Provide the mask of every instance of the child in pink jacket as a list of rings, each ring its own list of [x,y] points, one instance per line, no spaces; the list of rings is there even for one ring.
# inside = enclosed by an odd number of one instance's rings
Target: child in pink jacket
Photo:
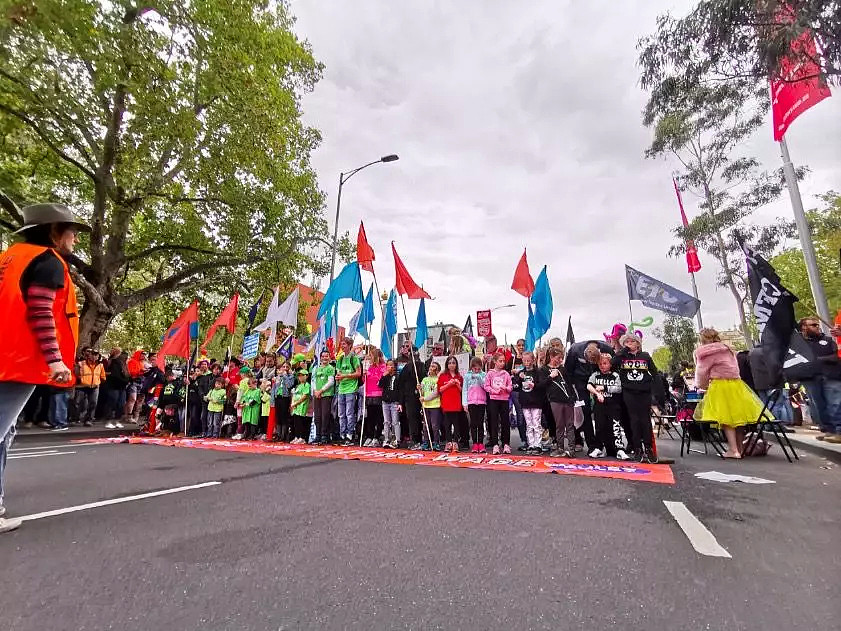
[[[493,454],[500,454],[499,442],[500,437],[503,445],[503,453],[510,454],[510,424],[508,420],[509,410],[508,400],[513,388],[511,376],[505,369],[505,354],[499,353],[494,356],[494,367],[488,371],[485,377],[484,387],[489,395],[487,413],[490,442],[493,446]]]

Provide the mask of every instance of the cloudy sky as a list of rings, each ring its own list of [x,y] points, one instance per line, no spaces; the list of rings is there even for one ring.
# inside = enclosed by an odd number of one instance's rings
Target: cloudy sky
[[[313,158],[327,202],[332,226],[339,174],[389,153],[399,153],[399,162],[375,165],[355,176],[344,188],[339,229],[354,234],[362,219],[378,258],[376,267],[381,290],[393,287],[394,274],[389,245],[392,239],[409,270],[436,300],[427,302],[428,320],[461,323],[477,310],[515,303],[516,307],[494,312],[494,332],[511,340],[525,333],[526,300],[509,289],[516,264],[525,246],[534,276],[547,264],[555,308],[551,334],[563,335],[570,314],[577,337],[597,336],[628,316],[624,263],[690,292],[684,261],[666,256],[679,217],[670,178],[675,163],[643,159],[651,134],[639,121],[646,96],[637,85],[635,41],[654,29],[656,15],[668,11],[683,15],[693,3],[680,0],[522,2],[481,0],[389,2],[385,0],[291,0],[299,32],[326,66],[324,78],[304,101],[306,122],[320,129],[325,140]],[[793,159],[813,170],[801,187],[806,208],[815,204],[815,195],[841,185],[841,97],[835,95],[798,119],[787,136]],[[732,295],[715,285],[716,263],[701,251],[702,270],[697,279],[705,324],[731,329],[737,320]],[[773,142],[769,123],[747,147],[770,169],[780,166],[778,148]],[[755,216],[758,222],[792,214],[787,196]],[[634,303],[634,319],[650,314],[662,323],[662,315]],[[684,200],[690,217],[697,212],[697,201],[687,195]],[[413,326],[418,302],[406,303]],[[342,322],[352,314],[352,304],[341,308]],[[362,273],[367,288],[371,274]]]

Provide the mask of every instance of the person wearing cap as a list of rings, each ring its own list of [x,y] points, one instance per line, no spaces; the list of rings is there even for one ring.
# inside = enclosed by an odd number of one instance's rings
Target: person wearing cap
[[[86,426],[91,426],[93,422],[98,400],[100,387],[105,378],[105,371],[102,363],[97,361],[97,354],[92,348],[84,348],[84,358],[76,364],[76,371],[77,381],[75,395],[75,402],[79,416],[79,421]]]
[[[65,205],[44,203],[25,207],[22,211],[24,226],[17,232],[24,241],[14,244],[0,255],[0,305],[5,331],[4,352],[0,358],[0,533],[20,526],[20,520],[4,518],[5,510],[2,503],[7,440],[18,417],[37,384],[69,389],[74,385],[75,378],[70,366],[74,365],[78,341],[78,308],[75,291],[66,259],[72,255],[79,231],[91,231],[89,227],[78,220]]]
[[[309,374],[307,370],[302,368],[297,371],[297,375],[298,385],[294,388],[290,405],[290,409],[293,423],[293,433],[295,437],[291,442],[293,444],[306,444],[310,433],[311,421],[310,417],[312,413],[310,404],[311,388],[309,381]]]

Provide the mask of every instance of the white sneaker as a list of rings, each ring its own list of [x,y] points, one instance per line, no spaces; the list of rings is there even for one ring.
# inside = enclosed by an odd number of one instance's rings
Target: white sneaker
[[[606,453],[606,451],[599,448],[595,448],[588,454],[590,458],[601,458],[605,457]]]
[[[18,518],[0,518],[0,533],[7,532],[17,529],[22,523],[22,519]]]
[[[116,429],[116,425],[112,422],[108,422],[105,426],[106,429]]]
[[[243,435],[241,434],[235,434],[230,438],[233,440],[241,440],[243,437]]]
[[[122,423],[120,422],[116,422],[115,424],[115,428],[120,429],[121,429],[124,427]]]
[[[617,459],[624,461],[630,460],[630,456],[623,450],[619,449],[621,450],[617,450]]]
[[[378,440],[376,439],[371,439],[369,446],[377,448],[380,447],[380,444]]]

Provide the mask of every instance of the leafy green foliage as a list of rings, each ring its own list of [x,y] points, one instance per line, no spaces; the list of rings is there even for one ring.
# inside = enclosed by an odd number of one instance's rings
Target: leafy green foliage
[[[831,314],[841,309],[841,273],[839,273],[839,251],[841,251],[841,194],[829,192],[821,197],[825,207],[812,210],[807,213],[819,268]],[[795,247],[788,248],[770,260],[780,277],[783,285],[801,300],[795,304],[795,314],[799,318],[815,314],[816,310],[801,248],[799,244]]]
[[[778,197],[785,187],[782,169],[773,172],[763,171],[756,157],[741,155],[744,144],[763,123],[769,106],[767,87],[758,88],[749,80],[744,79],[705,85],[687,84],[668,69],[650,84],[650,95],[643,114],[643,123],[653,129],[654,137],[646,153],[649,159],[673,155],[683,167],[677,175],[680,188],[698,198],[701,213],[692,219],[687,229],[680,225],[674,229],[677,243],[670,248],[669,255],[679,256],[685,252],[686,240],[690,239],[716,259],[720,267],[718,282],[729,289],[735,300],[742,328],[747,340],[749,336],[745,304],[747,293],[745,279],[741,271],[744,267],[739,240],[751,241],[759,252],[769,254],[781,238],[792,234],[793,224],[785,223],[764,227],[753,226],[747,221],[753,212]],[[800,168],[800,178],[806,173]]]
[[[93,229],[80,251],[91,263],[76,277],[86,301],[81,316],[82,344],[95,343],[115,316],[126,313],[118,328],[139,338],[147,334],[136,327],[156,326],[172,312],[163,301],[143,311],[142,306],[169,293],[183,307],[196,295],[218,309],[237,288],[246,300],[274,283],[292,283],[305,272],[324,273],[327,226],[323,216],[323,198],[309,156],[320,141],[319,132],[301,123],[301,96],[315,85],[323,71],[307,44],[296,39],[288,4],[247,0],[213,0],[191,3],[169,0],[137,7],[91,0],[44,0],[34,3],[0,0],[0,131],[2,135],[0,229],[11,230],[21,221],[12,201],[20,205],[48,199],[65,202],[90,221]]]
[[[659,86],[663,75],[672,74],[673,89],[682,92],[690,92],[699,85],[725,81],[742,81],[767,90],[768,77],[781,76],[781,60],[786,57],[797,64],[809,61],[818,63],[822,80],[841,85],[841,2],[833,0],[700,0],[686,17],[676,18],[668,14],[658,17],[657,32],[640,40],[639,45],[643,87],[649,89]],[[823,54],[815,60],[802,50],[792,51],[792,43],[808,29],[817,36]],[[794,18],[791,24],[779,24],[775,18],[783,5],[790,7]]]
[[[678,316],[667,316],[662,327],[655,330],[653,334],[663,340],[665,347],[669,354],[668,361],[668,371],[675,372],[681,361],[694,362],[693,355],[697,340],[697,336],[691,319]],[[661,351],[661,361],[665,357]],[[655,358],[655,363],[661,367]]]

